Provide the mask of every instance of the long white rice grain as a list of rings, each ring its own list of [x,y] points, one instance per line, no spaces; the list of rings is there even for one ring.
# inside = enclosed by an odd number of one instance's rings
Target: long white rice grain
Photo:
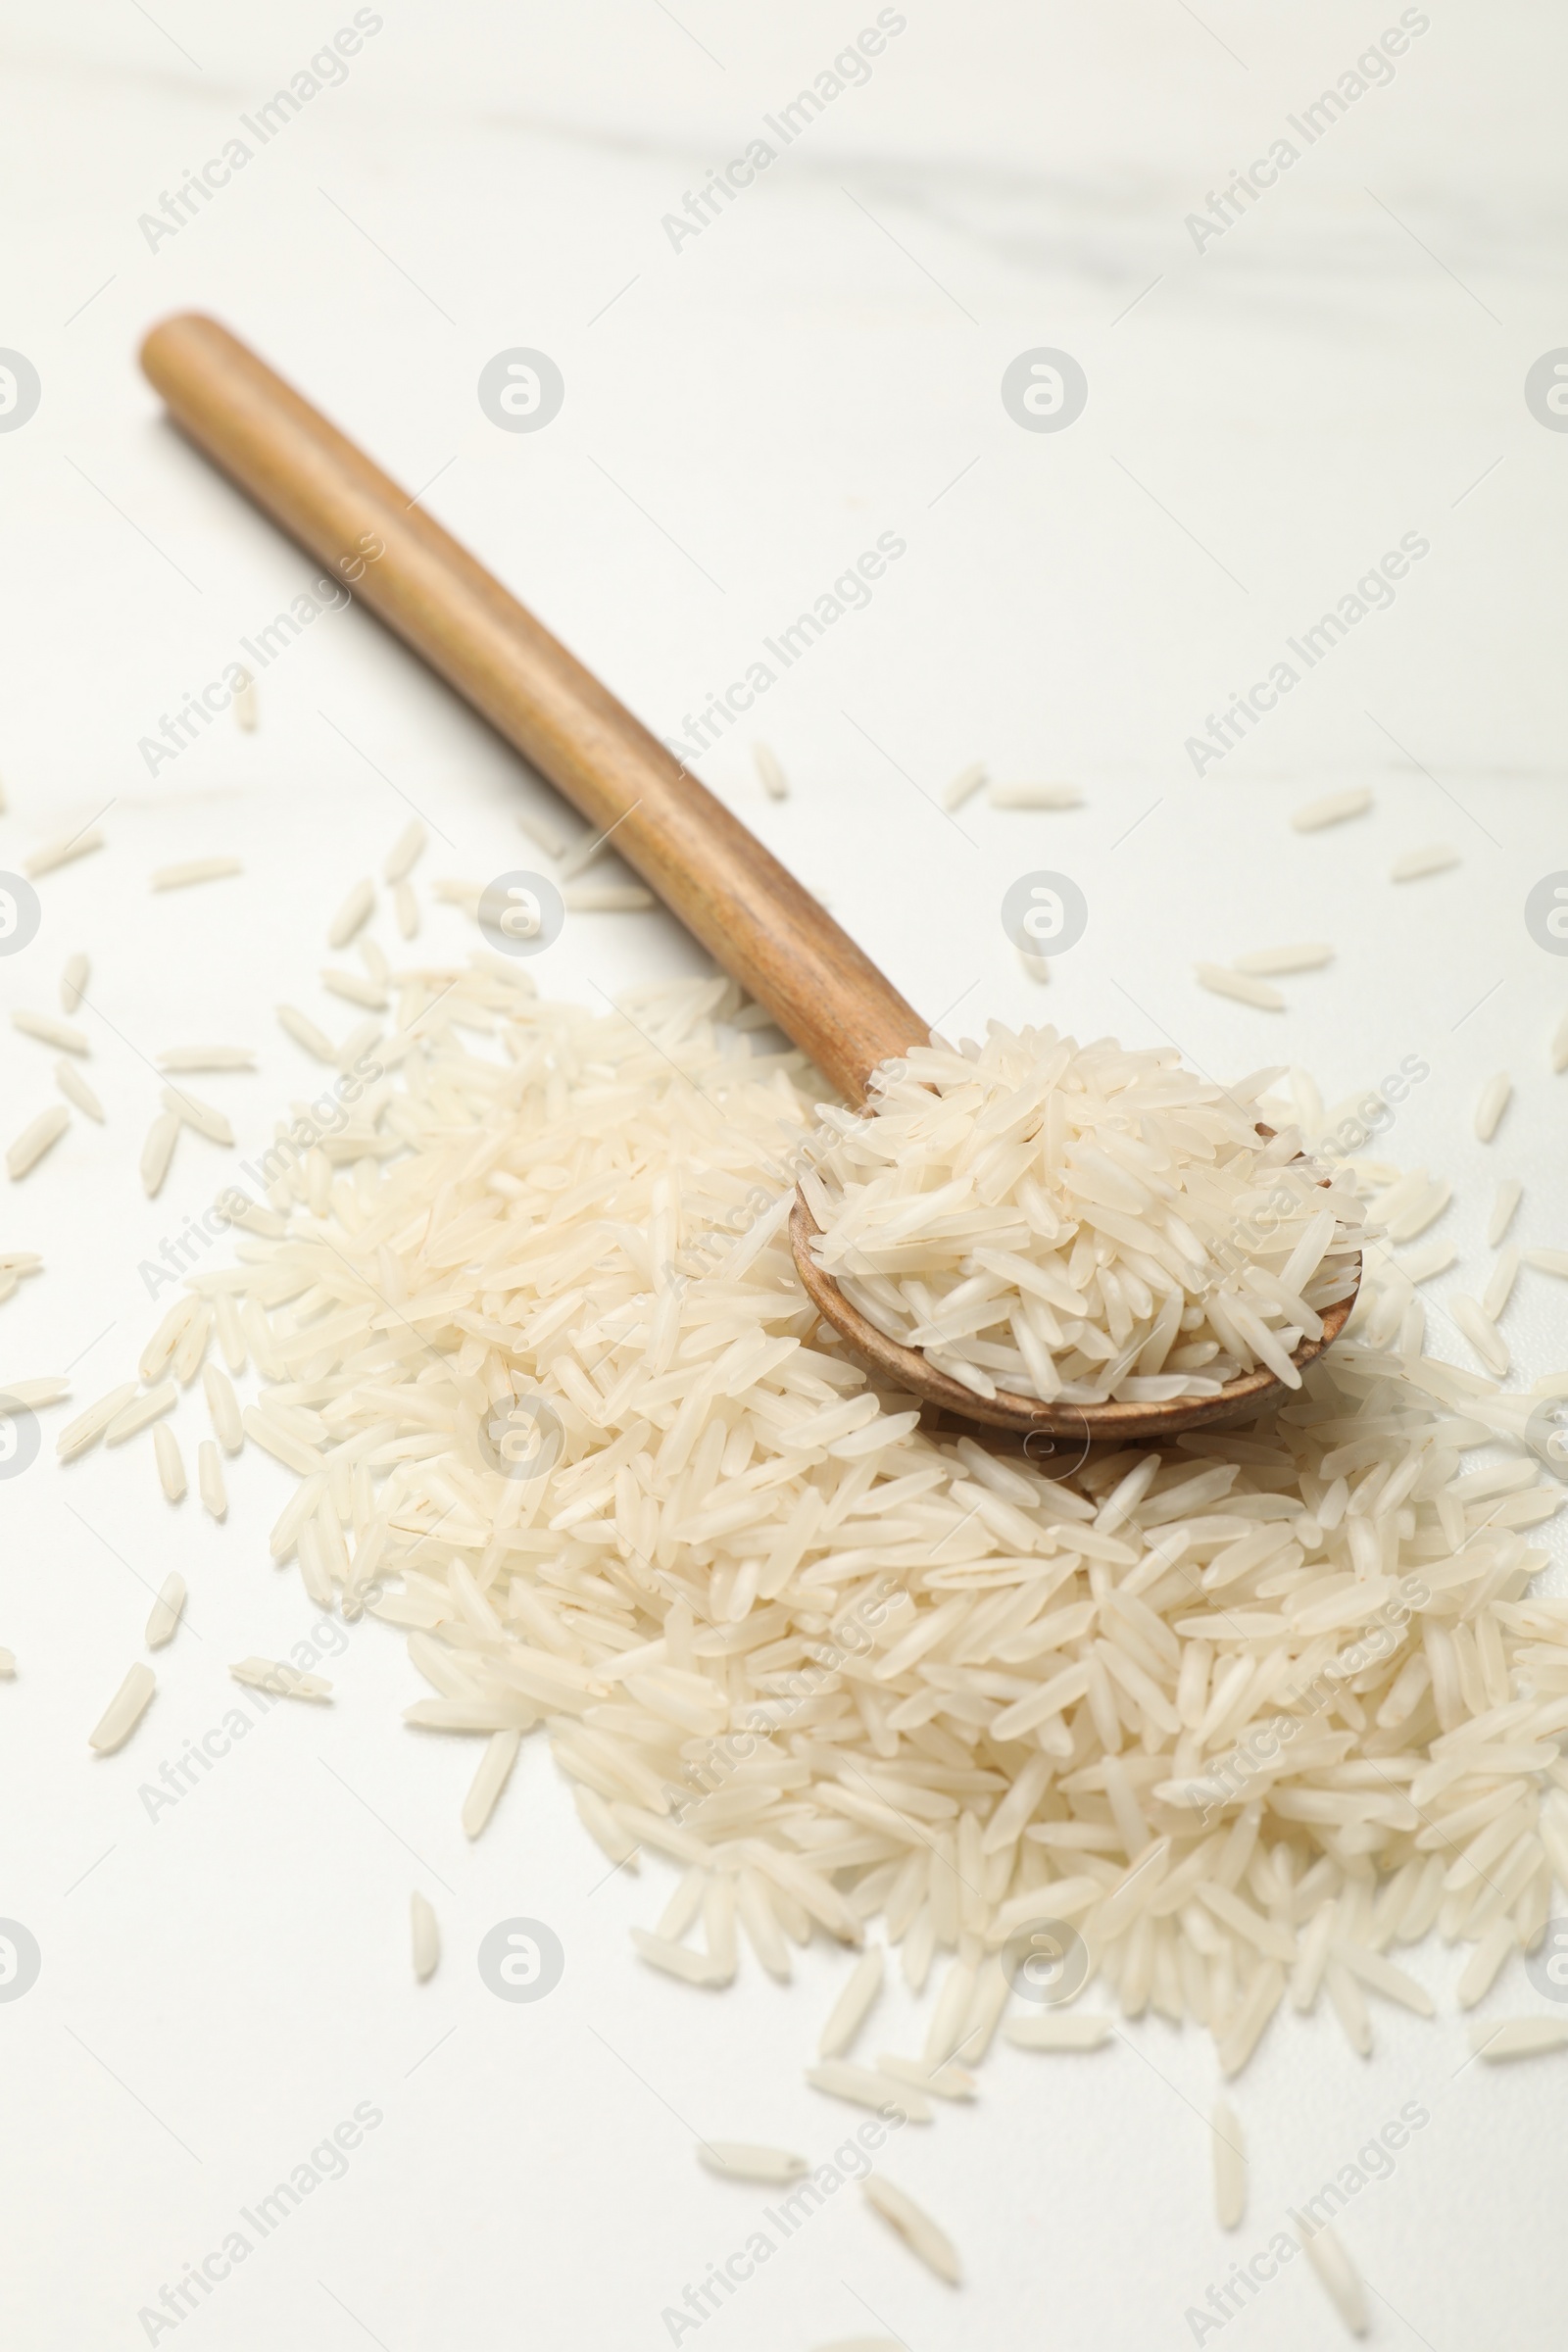
[[[1474,1115],[1474,1127],[1478,1141],[1492,1142],[1512,1092],[1512,1079],[1506,1071],[1499,1071],[1487,1080],[1477,1101]]]
[[[914,2087],[901,2084],[878,2070],[836,2059],[822,2061],[804,2070],[808,2084],[827,2095],[879,2112],[888,2104],[899,2108],[909,2123],[929,2124],[933,2113],[928,2101]]]
[[[1390,879],[1397,883],[1427,877],[1455,866],[1459,861],[1459,853],[1448,844],[1432,844],[1400,855],[1390,869]]]
[[[71,1460],[89,1448],[139,1393],[139,1383],[135,1380],[118,1386],[86,1409],[60,1434],[57,1440],[57,1453],[62,1462]]]
[[[1508,1177],[1498,1184],[1489,1217],[1486,1237],[1489,1247],[1496,1248],[1503,1241],[1522,1196],[1522,1186],[1518,1180]]]
[[[204,1506],[215,1520],[221,1522],[227,1513],[226,1488],[218,1447],[212,1439],[200,1441],[198,1450],[198,1478],[199,1490]]]
[[[242,732],[255,733],[259,725],[259,706],[257,682],[253,674],[242,667],[239,681],[232,691],[231,706],[237,725]]]
[[[17,1664],[14,1652],[8,1648],[0,1648],[0,1680],[14,1680],[17,1672]]]
[[[120,1748],[130,1736],[154,1695],[157,1681],[151,1669],[139,1661],[130,1667],[118,1690],[89,1736],[89,1744],[102,1755],[111,1754]]]
[[[65,1052],[80,1056],[86,1056],[90,1051],[89,1040],[80,1029],[51,1014],[19,1009],[12,1013],[12,1025],[21,1033]]]
[[[168,1576],[161,1587],[146,1625],[145,1638],[148,1648],[155,1650],[164,1646],[172,1640],[180,1620],[187,1596],[187,1589],[183,1578],[176,1570]]]
[[[159,1422],[154,1429],[154,1446],[160,1481],[166,1497],[172,1502],[180,1501],[187,1491],[187,1478],[179,1446],[172,1431],[166,1422]]]
[[[1364,2285],[1350,2258],[1330,2223],[1312,2229],[1294,2210],[1291,2217],[1296,2223],[1310,2263],[1351,2335],[1362,2336],[1370,2330],[1370,2315]]]
[[[74,1012],[82,1002],[89,977],[90,968],[87,956],[79,951],[69,956],[63,968],[60,981],[60,996],[63,1008],[68,1014]]]
[[[1568,1277],[1568,1250],[1541,1249],[1523,1250],[1523,1261],[1534,1269],[1559,1277]]]
[[[1239,973],[1263,976],[1287,974],[1321,968],[1333,959],[1335,949],[1327,943],[1303,943],[1294,946],[1283,946],[1251,952],[1234,957],[1230,968]]]
[[[1481,1300],[1482,1310],[1489,1320],[1494,1323],[1504,1310],[1510,1298],[1521,1262],[1521,1254],[1517,1247],[1510,1247],[1501,1251],[1491,1275]]]
[[[929,2214],[905,2192],[883,2176],[873,2173],[862,2181],[863,2192],[875,2210],[904,2239],[913,2253],[940,2278],[953,2286],[960,2285],[962,2278],[961,2264],[954,2244]]]
[[[5,1383],[0,1391],[6,1398],[35,1410],[62,1400],[70,1394],[70,1380],[61,1376],[46,1376],[38,1378]]]
[[[182,1088],[164,1088],[161,1097],[165,1109],[193,1130],[214,1142],[230,1147],[234,1144],[234,1129],[224,1113],[201,1101]]]
[[[1298,832],[1314,831],[1363,814],[1372,807],[1373,795],[1368,788],[1353,788],[1325,796],[1300,806],[1292,813],[1291,824]]]
[[[1234,968],[1208,962],[1194,965],[1195,975],[1201,986],[1213,993],[1228,997],[1261,1009],[1284,1010],[1285,1000],[1281,993],[1263,980],[1250,977]]]
[[[1210,2115],[1212,2171],[1216,2218],[1225,2230],[1237,2229],[1246,2214],[1248,2168],[1242,2123],[1232,2108],[1222,2097],[1213,2099]]]
[[[988,798],[991,807],[1011,810],[1067,810],[1083,806],[1083,794],[1077,787],[1068,783],[1024,783],[995,784],[990,787]]]
[[[239,1451],[243,1443],[243,1429],[238,1401],[231,1383],[223,1371],[214,1363],[204,1366],[203,1381],[207,1404],[215,1432],[224,1450],[231,1455]]]
[[[219,1045],[196,1045],[188,1047],[171,1049],[158,1055],[160,1067],[169,1072],[191,1072],[248,1071],[255,1067],[255,1054],[250,1049]]]
[[[186,888],[210,881],[236,876],[244,871],[242,860],[232,856],[216,856],[205,858],[177,862],[155,869],[150,878],[152,891],[159,892]]]
[[[1019,2048],[1041,2051],[1086,2051],[1102,2045],[1115,2032],[1115,2021],[1110,2015],[1054,2011],[1044,2015],[1019,2015],[1008,2020],[1003,2027],[1004,2037]]]
[[[19,1135],[8,1149],[6,1159],[8,1172],[13,1181],[19,1181],[30,1171],[67,1130],[70,1124],[70,1114],[63,1106],[54,1105],[41,1112]]]
[[[853,2043],[884,1986],[885,1963],[882,1947],[873,1944],[866,1949],[845,1983],[822,2029],[818,2043],[818,2057],[825,2060],[843,2057]]]
[[[177,1115],[166,1109],[160,1112],[151,1124],[143,1144],[138,1169],[148,1198],[156,1198],[167,1176],[182,1122]]]
[[[636,1927],[631,1932],[633,1942],[640,1955],[651,1965],[688,1984],[709,1989],[721,1988],[732,1981],[734,1971],[711,1956]]]
[[[654,893],[639,885],[588,884],[566,886],[562,893],[564,905],[568,912],[627,912],[647,910],[657,905]]]
[[[42,846],[24,860],[24,871],[31,878],[35,879],[103,846],[104,836],[100,828],[94,824],[71,836],[64,836]]]
[[[770,2184],[786,2184],[804,2178],[811,2168],[806,2158],[770,2145],[723,2140],[701,2140],[695,2149],[699,2162],[720,2178],[758,2181]]]
[[[414,1972],[417,1983],[426,1982],[436,1970],[440,1956],[440,1938],[438,1923],[432,1906],[422,1892],[414,1890],[410,1899],[411,1953]]]
[[[105,1123],[104,1109],[96,1095],[73,1062],[63,1058],[56,1062],[54,1072],[57,1083],[69,1102],[100,1125]]]
[[[1551,2053],[1568,2047],[1568,2020],[1542,2015],[1480,2023],[1469,2028],[1472,2051],[1485,2060],[1495,2062]]]
[[[300,1670],[288,1663],[252,1655],[233,1663],[228,1667],[231,1678],[243,1686],[260,1689],[273,1695],[315,1701],[326,1700],[331,1696],[332,1684],[316,1674]]]
[[[420,925],[418,901],[411,883],[405,878],[394,885],[394,908],[400,935],[406,940],[412,940],[417,935]]]
[[[483,1830],[510,1776],[520,1744],[520,1733],[504,1729],[495,1733],[489,1739],[463,1806],[461,1819],[464,1831],[470,1839],[476,1838]]]
[[[373,881],[367,875],[354,884],[341,903],[327,929],[327,945],[335,951],[349,944],[369,918],[374,908],[375,893]]]
[[[1466,1294],[1450,1293],[1445,1302],[1446,1308],[1489,1371],[1496,1379],[1504,1379],[1509,1368],[1510,1357],[1507,1347],[1478,1301]]]
[[[760,780],[767,796],[776,801],[784,801],[789,795],[788,780],[780,763],[770,748],[763,744],[757,743],[752,746],[754,763]]]
[[[330,1066],[336,1066],[337,1049],[321,1030],[305,1015],[290,1005],[280,1004],[275,1009],[279,1023],[294,1042],[315,1058]]]
[[[112,1446],[125,1442],[156,1421],[177,1402],[178,1390],[172,1381],[167,1381],[132,1398],[110,1420],[104,1433],[106,1445]]]
[[[961,808],[986,783],[986,768],[982,761],[973,761],[958,772],[945,789],[942,796],[943,807],[952,813]]]
[[[319,975],[323,987],[348,1002],[374,1010],[384,1010],[388,1003],[388,993],[385,985],[370,977],[335,967],[323,967]]]
[[[382,868],[383,879],[387,885],[394,886],[404,881],[413,869],[426,845],[427,833],[421,820],[415,818],[410,821],[386,855]],[[526,818],[522,818],[524,825],[528,830]]]

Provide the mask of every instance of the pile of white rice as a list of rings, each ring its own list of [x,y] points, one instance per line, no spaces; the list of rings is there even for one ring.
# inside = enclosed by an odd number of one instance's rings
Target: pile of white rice
[[[867,1113],[826,1109],[823,1141],[801,1186],[820,1234],[812,1253],[869,1323],[985,1399],[1001,1391],[1052,1403],[1152,1402],[1216,1396],[1226,1383],[1261,1367],[1298,1389],[1293,1350],[1323,1336],[1322,1311],[1354,1291],[1364,1216],[1351,1174],[1307,1161],[1295,1123],[1261,1138],[1255,1103],[1279,1069],[1223,1089],[1183,1068],[1174,1048],[1131,1052],[1107,1038],[1083,1048],[1048,1027],[1013,1033],[993,1022],[985,1046],[968,1055],[932,1045],[874,1072]]]
[[[1015,1953],[1045,1922],[1120,2007],[1206,2025],[1227,2072],[1243,2065],[1287,1990],[1305,2009],[1325,1991],[1356,2047],[1369,2044],[1368,1991],[1426,2011],[1429,1996],[1388,1954],[1433,1928],[1465,1951],[1459,1998],[1472,2003],[1547,1920],[1553,1875],[1568,1886],[1568,1601],[1528,1597],[1546,1556],[1530,1539],[1562,1499],[1530,1445],[1543,1402],[1426,1356],[1412,1282],[1375,1251],[1350,1329],[1277,1413],[1249,1427],[1081,1460],[933,1438],[907,1397],[876,1392],[801,1294],[785,1225],[816,1089],[799,1054],[761,1050],[762,1017],[723,979],[642,989],[615,1014],[540,1002],[520,966],[482,958],[395,976],[395,1023],[344,1129],[320,1142],[278,1131],[277,1178],[229,1268],[192,1274],[176,1377],[192,1382],[213,1327],[260,1379],[242,1430],[300,1473],[271,1548],[296,1561],[311,1598],[399,1626],[427,1691],[408,1719],[481,1742],[465,1824],[477,1835],[528,1732],[546,1736],[590,1832],[617,1864],[650,1849],[685,1867],[668,1909],[637,1941],[645,1960],[706,1987],[733,1978],[740,1935],[774,1975],[814,1932],[858,1947],[875,1922],[916,1989],[943,1969],[925,2051],[897,2074],[849,2062],[862,1983],[813,2080],[849,2098],[960,2091],[1014,1998]],[[1359,1217],[1351,1178],[1387,1194],[1398,1171],[1352,1161],[1327,1197],[1246,1131],[1287,1110],[1260,1093],[1240,1110],[1155,1055],[997,1033],[976,1061],[935,1052],[822,1153],[847,1224],[879,1183],[880,1266],[851,1279],[931,1320],[999,1234],[995,1254],[1052,1272],[1086,1307],[1052,1350],[1064,1390],[1124,1393],[1153,1336],[1263,1361],[1327,1295]],[[1199,1302],[1188,1283],[1230,1216],[1263,1183],[1295,1187],[1283,1230]],[[906,1196],[928,1220],[917,1268],[885,1237]],[[930,1191],[897,1195],[908,1157],[878,1154],[917,1124]],[[932,1235],[930,1202],[968,1177],[955,1232]],[[1059,2048],[1040,2006],[1019,2005],[1015,2038]],[[1102,1315],[1119,1370],[1081,1346]],[[986,1329],[948,1304],[951,1348]]]

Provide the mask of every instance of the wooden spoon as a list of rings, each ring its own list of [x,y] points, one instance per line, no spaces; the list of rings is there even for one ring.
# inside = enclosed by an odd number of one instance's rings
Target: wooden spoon
[[[930,1038],[927,1025],[813,898],[685,767],[472,557],[334,426],[216,319],[189,313],[164,321],[144,341],[141,365],[182,431],[285,530],[341,579],[603,832],[614,827],[616,851],[848,1100],[863,1101],[872,1069]],[[868,1325],[809,1255],[810,1214],[798,1197],[790,1230],[801,1280],[822,1315],[882,1378],[963,1423],[1117,1443],[1170,1437],[1195,1426],[1253,1414],[1283,1388],[1265,1371],[1246,1376],[1212,1397],[1158,1404],[1051,1405],[1004,1393],[984,1400]],[[1324,1339],[1301,1346],[1294,1360],[1303,1365],[1340,1334],[1354,1301],[1346,1298],[1324,1313]]]

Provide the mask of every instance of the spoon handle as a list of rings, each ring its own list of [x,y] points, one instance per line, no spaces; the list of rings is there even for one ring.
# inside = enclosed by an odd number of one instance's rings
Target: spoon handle
[[[928,1027],[829,914],[727,809],[486,569],[332,424],[214,318],[191,313],[166,319],[146,337],[140,363],[182,431],[284,529],[340,578],[599,829],[615,828],[615,850],[841,1092],[858,1101],[875,1064],[928,1039]]]

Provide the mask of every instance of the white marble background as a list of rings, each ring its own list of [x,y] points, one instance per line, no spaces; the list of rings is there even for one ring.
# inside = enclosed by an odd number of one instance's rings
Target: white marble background
[[[421,873],[485,877],[518,862],[517,805],[545,790],[358,611],[324,617],[263,680],[260,733],[219,727],[150,777],[137,743],[314,572],[168,431],[133,358],[147,324],[186,305],[220,314],[410,485],[656,727],[670,731],[885,530],[909,552],[702,768],[932,1017],[1034,1016],[1181,1047],[1219,1070],[1295,1056],[1338,1096],[1416,1051],[1432,1063],[1388,1149],[1454,1173],[1460,1288],[1485,1281],[1481,1229],[1499,1173],[1527,1180],[1519,1238],[1561,1246],[1563,1110],[1546,1051],[1568,978],[1524,933],[1524,893],[1567,858],[1558,710],[1568,443],[1526,410],[1525,370],[1568,338],[1562,288],[1564,18],[1546,5],[1431,5],[1390,86],[1370,89],[1248,216],[1199,254],[1184,220],[1401,16],[1371,0],[906,5],[906,29],[740,202],[677,253],[661,219],[877,16],[875,7],[596,0],[566,9],[388,5],[359,57],[198,218],[151,251],[137,221],[354,15],[318,0],[239,13],[195,0],[20,7],[0,5],[1,340],[39,370],[38,414],[0,440],[1,867],[102,813],[108,850],[46,879],[37,942],[0,964],[0,1006],[51,1006],[66,953],[91,952],[89,1073],[110,1111],[0,1199],[0,1247],[40,1250],[48,1269],[0,1309],[0,1380],[71,1368],[80,1402],[125,1376],[151,1316],[137,1264],[222,1182],[224,1158],[189,1138],[157,1203],[134,1175],[163,1047],[213,1031],[258,1047],[257,1076],[214,1082],[250,1152],[312,1073],[270,1015],[284,997],[344,1027],[315,980],[329,911],[417,807],[435,834]],[[662,1906],[664,1873],[608,1884],[544,1756],[527,1753],[486,1837],[470,1849],[456,1821],[472,1752],[402,1730],[413,1670],[379,1628],[351,1633],[329,1717],[285,1709],[173,1811],[149,1821],[137,1788],[228,1706],[227,1658],[287,1647],[308,1614],[264,1540],[288,1482],[248,1452],[224,1531],[162,1503],[145,1444],[59,1474],[39,1463],[0,1489],[0,1633],[22,1669],[0,1695],[0,1909],[39,1937],[43,1975],[0,2019],[8,2333],[26,2347],[543,2345],[636,2352],[671,2341],[661,2311],[749,2233],[763,2200],[696,2170],[695,2131],[830,2150],[845,2120],[799,2082],[838,1969],[813,1949],[789,1995],[754,1978],[711,2005],[637,1968],[623,1930]],[[1356,2062],[1328,2019],[1281,2023],[1234,2094],[1251,2135],[1251,2215],[1234,2244],[1212,2226],[1206,2177],[1207,2039],[1150,2023],[1094,2060],[995,2060],[980,2107],[901,2141],[887,2167],[953,2227],[971,2273],[961,2296],[934,2285],[846,2192],[700,2332],[703,2346],[783,2352],[878,2331],[920,2352],[1058,2342],[1123,2352],[1194,2341],[1185,2312],[1410,2099],[1432,2120],[1343,2225],[1374,2290],[1378,2343],[1543,2351],[1561,2340],[1562,2062],[1494,2074],[1469,2067],[1438,1953],[1439,2026],[1380,2010],[1375,2059]],[[1432,553],[1249,741],[1198,781],[1183,743],[1409,530]],[[350,2164],[175,2328],[137,2318],[362,2100],[384,2115]],[[1020,975],[995,912],[1007,880],[1040,863],[1071,870],[1090,898],[1091,931],[1043,994]],[[154,1710],[119,1759],[89,1763],[84,1735],[139,1644],[147,1592],[175,1564],[193,1592]],[[581,998],[700,959],[657,914],[570,923],[545,983]],[[1339,950],[1272,1017],[1198,992],[1193,960],[1314,934]],[[548,2003],[499,2013],[472,1963],[485,1928],[519,1911],[556,1925],[569,1968]],[[516,344],[556,358],[567,400],[544,433],[501,434],[474,398],[483,362]],[[1042,344],[1078,357],[1090,404],[1065,433],[1021,432],[998,397],[1006,363]],[[1338,2325],[1301,2262],[1225,2328],[1227,2344],[1319,2352]],[[941,786],[975,756],[1004,778],[1073,778],[1087,805],[1067,817],[940,812]],[[1565,1361],[1561,1292],[1527,1276],[1504,1328],[1526,1377]],[[53,1098],[45,1050],[4,1032],[5,1139]],[[1304,841],[1285,821],[1299,798],[1350,781],[1375,787],[1371,818]],[[147,893],[153,865],[234,848],[245,878],[172,901]],[[412,1885],[436,1902],[447,1953],[430,1986],[411,1984],[404,1920]],[[1469,1132],[1475,1091],[1504,1065],[1519,1094],[1490,1150]],[[1438,838],[1463,853],[1453,872],[1396,890],[1392,858]],[[750,769],[754,731],[785,761],[794,797],[766,803]],[[425,937],[444,956],[471,936],[438,907]],[[1467,1359],[1437,1284],[1434,1345]],[[1491,2006],[1538,2005],[1517,1973]]]

